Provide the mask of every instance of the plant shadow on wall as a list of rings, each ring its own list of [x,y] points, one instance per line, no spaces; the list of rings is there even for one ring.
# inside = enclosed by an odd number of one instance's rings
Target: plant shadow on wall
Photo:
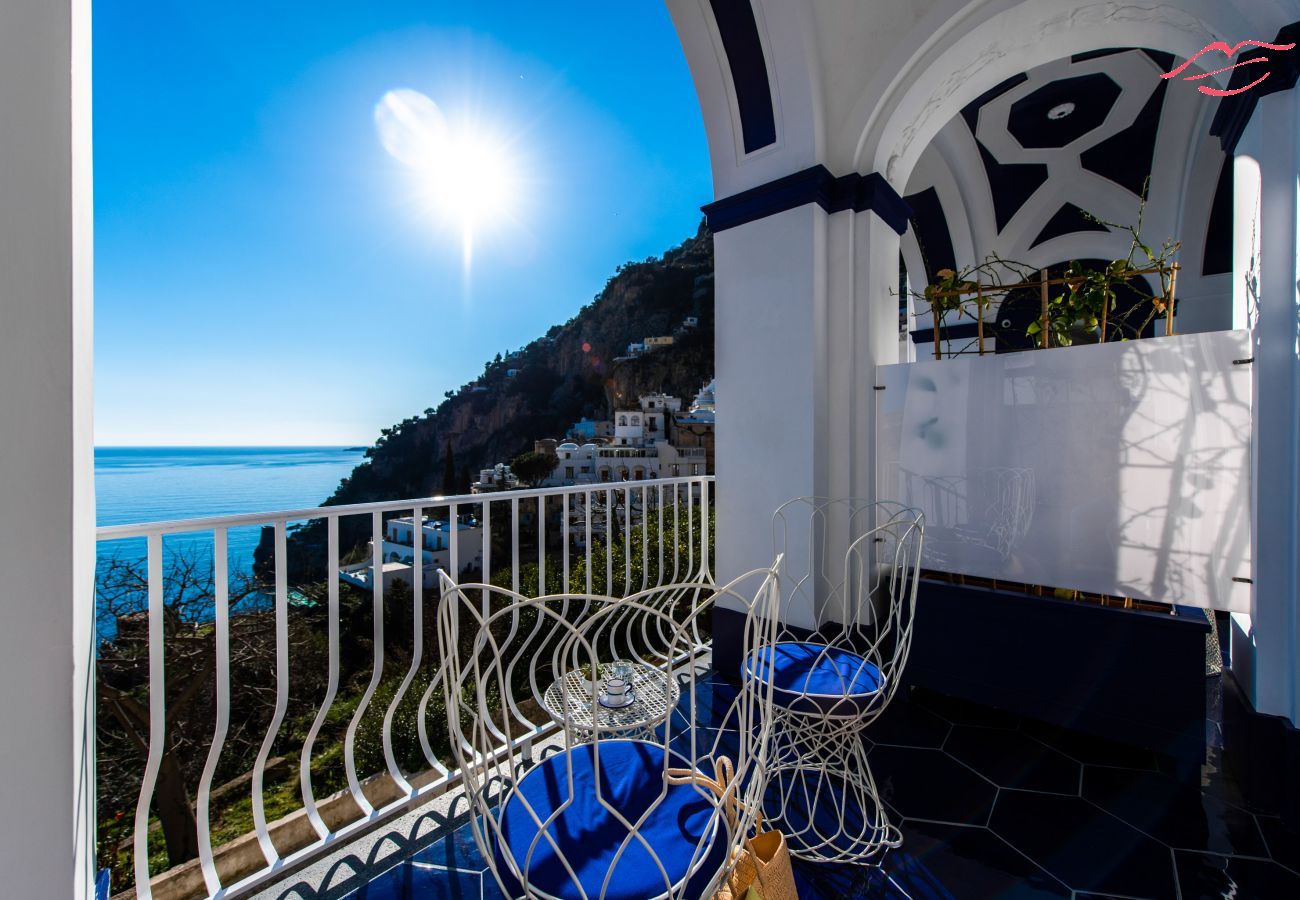
[[[1246,353],[1241,333],[1210,333],[1157,341],[1124,342],[1071,354],[1005,356],[976,365],[973,361],[899,367],[885,373],[881,415],[880,489],[926,511],[925,566],[935,570],[1036,586],[1069,600],[1078,590],[1146,601],[1230,608],[1242,600],[1231,579],[1249,574],[1249,370],[1232,362]]]
[[[1251,538],[1249,504],[1250,486],[1249,441],[1251,410],[1247,373],[1208,353],[1192,358],[1156,344],[1128,357],[1121,381],[1135,403],[1125,428],[1120,432],[1117,486],[1123,503],[1116,531],[1120,556],[1145,561],[1143,577],[1126,588],[1165,603],[1192,603],[1222,610],[1234,605],[1228,589],[1235,577],[1248,575]],[[1215,523],[1213,539],[1205,537],[1206,522]]]
[[[1174,341],[1134,341],[1155,334],[1160,318],[1172,336],[1180,243],[1172,238],[1154,246],[1143,236],[1144,198],[1132,226],[1090,218],[1127,238],[1128,253],[1115,260],[1074,260],[1051,273],[995,256],[959,271],[948,269],[923,291],[908,293],[934,317],[936,359],[984,353],[1107,344],[1082,353],[1047,357],[1003,357],[1003,364],[905,367],[885,375],[881,425],[886,446],[896,448],[897,460],[882,459],[881,488],[927,511],[926,565],[932,569],[1035,586],[1037,591],[1079,599],[1081,591],[1104,593],[1128,606],[1131,600],[1230,608],[1241,601],[1232,579],[1247,574],[1250,542],[1248,506],[1250,405],[1248,369],[1233,362],[1250,354],[1232,334],[1189,335]],[[948,326],[965,316],[978,325],[974,339],[957,340]],[[998,344],[985,346],[985,324]]]
[[[1182,243],[1171,238],[1154,247],[1142,235],[1148,184],[1143,187],[1135,224],[1120,224],[1083,212],[1088,220],[1111,231],[1129,234],[1130,243],[1127,256],[1109,261],[1073,260],[1063,267],[1039,268],[991,253],[982,262],[959,269],[939,269],[935,280],[920,291],[907,291],[915,307],[929,311],[933,324],[935,359],[973,353],[984,356],[988,337],[996,337],[999,352],[1091,344],[1149,336],[1157,316],[1165,316],[1165,334],[1172,334],[1178,264],[1175,260]],[[976,335],[954,349],[952,327],[968,317],[976,328]],[[999,302],[999,322],[988,321],[995,302]],[[1031,307],[1036,294],[1040,303],[1031,315],[1022,314]],[[1158,290],[1149,289],[1147,276],[1156,277]],[[1015,333],[1019,319],[1024,334]]]

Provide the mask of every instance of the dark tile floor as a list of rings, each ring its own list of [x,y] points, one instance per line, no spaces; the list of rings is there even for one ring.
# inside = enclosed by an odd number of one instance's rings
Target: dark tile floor
[[[918,691],[896,701],[870,731],[870,762],[883,799],[900,824],[906,843],[873,867],[796,864],[796,876],[802,900],[876,898],[1300,898],[1300,835],[1287,830],[1279,819],[1248,810],[1233,780],[1222,771],[1218,681],[1210,679],[1209,748],[1200,786],[1182,784],[1167,774],[1165,761],[1149,752],[1024,720],[1006,713]],[[408,898],[497,898],[502,897],[465,827],[376,878],[353,896],[360,900]],[[700,688],[714,701],[730,689],[715,681]]]

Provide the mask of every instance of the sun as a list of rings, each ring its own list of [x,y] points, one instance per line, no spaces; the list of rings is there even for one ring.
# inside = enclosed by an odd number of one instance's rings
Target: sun
[[[410,170],[421,207],[460,231],[467,267],[472,256],[473,235],[510,217],[518,188],[517,167],[509,152],[509,143],[500,136],[473,125],[452,125],[431,97],[411,89],[388,90],[376,106],[374,116],[379,139],[388,153]]]

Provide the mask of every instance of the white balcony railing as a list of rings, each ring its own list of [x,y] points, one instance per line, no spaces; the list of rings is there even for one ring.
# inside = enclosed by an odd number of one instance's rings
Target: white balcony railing
[[[433,624],[436,582],[420,565],[410,566],[410,612],[386,610],[386,596],[396,592],[371,573],[371,675],[358,701],[340,681],[340,648],[360,636],[340,633],[341,558],[383,544],[386,518],[427,516],[454,522],[471,513],[480,525],[481,577],[525,593],[558,580],[566,589],[618,595],[677,581],[710,581],[711,475],[629,483],[613,483],[317,508],[99,528],[99,543],[145,539],[141,593],[136,634],[148,647],[137,661],[148,699],[140,698],[142,719],[147,710],[147,738],[131,842],[137,895],[151,898],[150,876],[174,877],[170,866],[150,866],[149,841],[160,769],[170,742],[168,698],[183,686],[168,686],[168,651],[177,629],[176,613],[168,608],[167,539],[211,547],[210,611],[187,623],[188,635],[201,633],[213,641],[214,659],[192,690],[211,693],[211,737],[186,735],[192,745],[206,744],[204,763],[193,789],[199,863],[188,867],[194,893],[225,896],[242,895],[269,883],[455,785],[459,778],[434,752],[434,739],[447,725],[428,708],[437,686],[435,646],[426,647],[426,623]],[[290,675],[305,664],[291,659],[290,621],[308,588],[290,582],[291,523],[310,523],[324,530],[324,579],[315,589],[325,602],[326,684],[296,756],[301,810],[268,822],[265,792],[268,760],[282,735],[290,702]],[[248,777],[257,854],[230,852],[237,839],[215,847],[211,819],[216,774],[230,734],[247,723],[232,721],[232,627],[245,615],[260,615],[274,627],[274,654],[264,691],[274,691],[274,706]],[[411,617],[409,654],[401,654],[406,671],[385,709],[381,732],[383,772],[358,771],[358,730],[384,677],[391,644],[385,640],[385,612]],[[232,528],[269,527],[275,557],[263,574],[267,581],[262,609],[252,613],[232,601],[228,537]],[[355,701],[341,746],[347,788],[323,799],[316,796],[312,760],[327,750],[320,738],[333,706]],[[417,725],[423,771],[403,770],[394,736],[394,718],[421,672]],[[549,722],[512,739],[514,746],[545,736],[556,727]],[[450,571],[463,570],[461,540],[450,541]],[[413,529],[413,553],[421,557],[422,529]],[[281,826],[296,817],[297,831]]]

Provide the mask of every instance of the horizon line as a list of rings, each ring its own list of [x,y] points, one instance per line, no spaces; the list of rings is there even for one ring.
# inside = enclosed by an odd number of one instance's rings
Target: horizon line
[[[361,448],[372,447],[373,443],[352,442],[354,443],[325,444],[319,443],[291,444],[171,444],[95,444],[93,449],[259,449],[294,449],[317,448],[346,449],[354,447]]]

